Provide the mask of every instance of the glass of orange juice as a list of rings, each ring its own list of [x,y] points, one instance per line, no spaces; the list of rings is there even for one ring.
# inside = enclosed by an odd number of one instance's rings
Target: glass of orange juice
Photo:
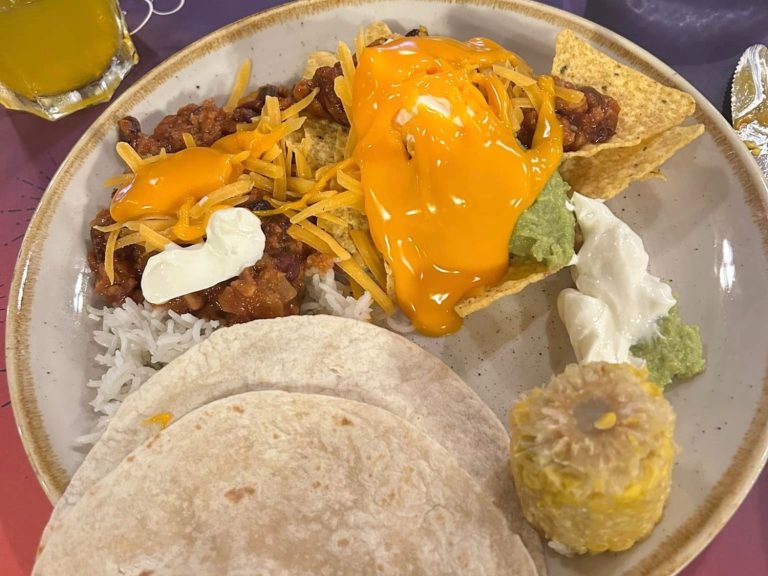
[[[48,119],[54,120],[95,103],[109,100],[122,79],[139,59],[131,41],[117,0],[0,0],[0,103],[7,108],[26,111]]]

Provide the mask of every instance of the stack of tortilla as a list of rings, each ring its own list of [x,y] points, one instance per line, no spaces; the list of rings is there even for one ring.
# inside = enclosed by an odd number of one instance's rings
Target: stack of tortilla
[[[523,521],[507,470],[508,437],[503,427],[481,400],[443,363],[401,337],[366,323],[324,316],[263,320],[223,329],[167,366],[125,401],[59,501],[42,540],[34,574],[132,574],[512,574],[529,575],[544,571],[542,549],[536,533]]]

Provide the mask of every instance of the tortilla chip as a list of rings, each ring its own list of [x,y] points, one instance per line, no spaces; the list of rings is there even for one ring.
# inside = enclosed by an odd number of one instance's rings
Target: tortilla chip
[[[311,54],[306,62],[302,76],[303,79],[311,79],[318,68],[325,66],[334,66],[338,60],[335,54],[325,51],[318,51]]]
[[[350,234],[351,230],[363,230],[367,231],[369,228],[367,218],[364,213],[354,209],[345,207],[328,211],[328,214],[339,217],[348,223],[346,226],[320,219],[317,224],[329,233],[344,248],[353,255],[359,253]]]
[[[677,151],[692,141],[704,132],[704,126],[700,124],[688,126],[679,126],[652,137],[640,144],[632,147],[605,150],[591,157],[572,158],[564,161],[560,168],[560,173],[573,189],[586,196],[601,199],[610,199],[622,191],[634,181],[645,179],[655,171]]]
[[[666,176],[659,170],[655,170],[637,179],[639,181],[658,180],[665,181],[667,180]]]
[[[302,76],[303,79],[311,79],[318,68],[324,66],[333,66],[338,62],[338,58],[334,53],[326,51],[316,51],[311,54],[306,62]],[[363,35],[366,45],[381,38],[391,39],[400,35],[393,33],[387,24],[381,21],[377,21],[368,25],[363,31]]]
[[[290,144],[299,148],[306,158],[311,168],[315,171],[322,166],[344,160],[344,152],[348,135],[348,128],[332,121],[308,116],[305,121],[302,129],[289,135],[287,139]]]
[[[392,32],[392,31],[386,23],[382,21],[375,21],[364,28],[363,35],[366,46],[377,40],[383,38],[390,39],[399,36],[399,35]]]
[[[455,307],[456,312],[463,318],[475,312],[486,308],[498,299],[521,292],[524,288],[558,272],[562,268],[549,268],[543,264],[534,261],[518,259],[513,259],[510,263],[505,279],[493,286],[485,287],[477,294],[463,298]],[[390,266],[385,260],[386,282],[387,294],[393,301],[397,301],[394,279]]]
[[[474,312],[484,309],[497,300],[509,295],[515,294],[520,292],[529,285],[538,282],[559,271],[561,268],[549,268],[540,263],[531,261],[513,259],[510,263],[509,269],[504,280],[493,286],[483,288],[481,292],[475,295],[463,298],[455,307],[456,312],[463,318]]]
[[[392,270],[390,266],[386,260],[384,260],[384,264],[386,276],[386,284],[385,288],[388,296],[393,302],[397,302],[397,297],[395,288],[394,277]]]
[[[621,107],[616,132],[609,142],[598,144],[590,144],[577,151],[566,153],[565,158],[589,157],[607,149],[634,146],[657,134],[679,125],[695,111],[695,100],[686,93],[663,85],[643,74],[619,63],[591,46],[570,30],[563,30],[557,35],[555,56],[552,66],[552,74],[579,86],[589,86],[616,99]]]

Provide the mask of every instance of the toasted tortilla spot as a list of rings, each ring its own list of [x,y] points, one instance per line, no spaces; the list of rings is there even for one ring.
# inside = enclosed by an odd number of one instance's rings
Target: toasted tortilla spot
[[[238,488],[233,488],[224,493],[224,496],[229,500],[234,503],[238,503],[247,495],[249,496],[255,494],[255,489],[250,486],[246,486]]]
[[[142,570],[142,572],[140,572],[138,576],[151,576],[155,573],[154,572],[153,570]]]
[[[244,409],[242,406],[238,405],[233,405],[231,408],[231,410],[237,413],[241,413],[240,414],[244,413]]]
[[[352,426],[354,423],[345,416],[338,421],[339,426]]]
[[[591,86],[616,99],[621,107],[615,135],[606,143],[587,145],[578,151],[566,153],[565,158],[590,157],[607,149],[634,146],[655,135],[679,125],[695,111],[695,101],[689,94],[663,85],[643,74],[616,61],[591,46],[570,30],[563,30],[557,35],[555,57],[552,64],[552,73],[579,86]]]
[[[135,455],[131,454],[126,457],[126,462],[130,463],[135,461]]]
[[[704,133],[704,125],[698,124],[674,128],[651,138],[638,145],[626,148],[606,150],[590,158],[572,158],[562,164],[560,170],[563,177],[573,189],[586,196],[601,199],[610,199],[622,191],[633,182],[642,179],[654,172],[677,151]]]

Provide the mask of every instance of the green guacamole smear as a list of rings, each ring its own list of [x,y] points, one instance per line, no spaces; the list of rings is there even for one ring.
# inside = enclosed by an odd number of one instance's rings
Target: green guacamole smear
[[[676,306],[657,323],[658,335],[648,341],[637,343],[631,347],[630,352],[633,356],[644,359],[649,373],[649,379],[663,388],[675,378],[690,378],[702,372],[705,367],[702,343],[698,327],[684,324],[680,318]]]
[[[546,264],[550,268],[560,268],[568,264],[574,254],[575,230],[575,216],[567,207],[569,186],[556,171],[549,180],[535,201],[519,218],[509,243],[509,251],[511,255],[532,260]]]

